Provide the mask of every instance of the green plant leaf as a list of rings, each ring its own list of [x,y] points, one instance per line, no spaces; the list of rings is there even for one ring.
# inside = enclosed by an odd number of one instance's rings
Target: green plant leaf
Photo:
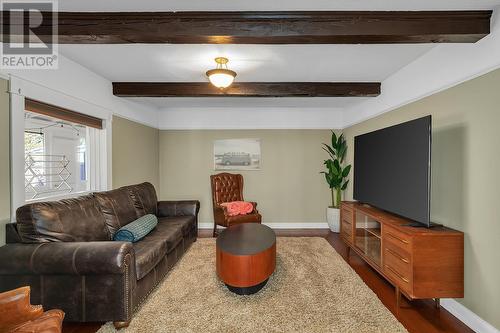
[[[347,186],[348,186],[349,180],[348,180],[342,185],[341,190],[346,190]]]
[[[338,154],[338,158],[339,157],[341,162],[343,162],[346,154],[347,149],[347,145],[344,143],[340,149]]]
[[[325,174],[325,179],[328,184],[330,188],[333,188],[333,181],[331,175],[327,173],[323,173]]]
[[[332,188],[337,188],[339,187],[341,183],[341,179],[339,178],[335,178],[333,179],[332,180],[332,184],[331,182]]]
[[[330,186],[329,177],[328,179],[328,174],[326,172],[322,172],[325,176],[326,183],[327,182]]]
[[[351,165],[349,165],[343,169],[342,174],[342,175],[344,178],[347,177],[351,169]]]
[[[342,171],[342,170],[340,166],[339,160],[337,159],[336,158],[333,162],[333,163],[334,168],[338,171],[339,175]]]
[[[335,151],[329,146],[325,144],[323,144],[324,146],[322,147],[323,149],[324,150],[329,154],[332,159],[335,159],[336,158],[335,153]]]
[[[332,130],[331,129],[332,135],[331,137],[332,147],[335,147],[337,142],[337,137],[334,131]]]
[[[345,143],[345,140],[342,133],[338,138],[336,145],[337,147],[337,151],[341,151],[339,150],[341,149],[343,144]]]

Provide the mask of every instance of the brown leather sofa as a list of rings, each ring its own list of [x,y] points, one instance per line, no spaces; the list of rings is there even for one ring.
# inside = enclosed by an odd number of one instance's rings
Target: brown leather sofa
[[[47,309],[58,308],[64,310],[67,321],[90,322],[113,321],[117,327],[127,326],[135,310],[180,258],[197,237],[197,217],[200,205],[198,201],[158,201],[154,187],[149,182],[56,202],[42,202],[25,205],[17,210],[15,223],[7,224],[7,244],[0,248],[0,292],[24,286],[31,286],[32,303],[41,304]],[[146,214],[155,214],[159,221],[157,227],[143,239],[135,243],[111,241],[112,235],[117,229]]]

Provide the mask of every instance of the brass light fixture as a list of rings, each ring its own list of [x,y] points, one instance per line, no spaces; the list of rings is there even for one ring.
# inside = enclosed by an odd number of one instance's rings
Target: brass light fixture
[[[218,57],[214,59],[217,64],[216,68],[207,71],[206,74],[210,82],[217,88],[222,89],[229,87],[233,82],[236,76],[236,72],[228,69],[227,67],[228,59],[224,57]]]

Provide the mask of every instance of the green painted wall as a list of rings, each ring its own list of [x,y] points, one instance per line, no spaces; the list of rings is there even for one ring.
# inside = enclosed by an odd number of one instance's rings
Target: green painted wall
[[[500,250],[500,69],[483,76],[351,127],[344,131],[350,148],[347,157],[348,163],[353,163],[353,136],[431,114],[433,118],[431,217],[433,221],[463,231],[465,235],[465,298],[458,301],[500,330],[500,267],[498,259]],[[347,199],[352,199],[352,182],[346,194]],[[387,178],[391,175],[380,175]]]
[[[122,118],[114,116],[112,123],[112,184],[113,188],[147,181],[152,183],[159,193],[159,130]]]
[[[330,131],[326,130],[182,130],[162,130],[160,134],[160,177],[161,199],[197,199],[201,201],[200,222],[207,223],[213,221],[210,175],[222,172],[214,170],[213,153],[213,141],[219,139],[244,138],[257,138],[261,140],[261,152],[262,162],[260,171],[228,171],[234,173],[241,173],[244,177],[244,195],[246,200],[256,201],[264,222],[275,223],[318,223],[326,221],[326,208],[330,203],[330,193],[323,176],[319,173],[323,168],[323,160],[328,156],[321,148],[321,143],[330,141]]]

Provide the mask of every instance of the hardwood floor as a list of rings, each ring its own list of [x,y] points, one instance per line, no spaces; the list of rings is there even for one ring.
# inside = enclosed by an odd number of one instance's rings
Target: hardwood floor
[[[430,333],[473,332],[473,331],[442,307],[437,309],[432,300],[418,301],[409,301],[403,298],[400,309],[396,307],[396,300],[394,292],[394,287],[383,278],[352,251],[348,259],[347,254],[347,247],[338,234],[333,233],[325,229],[281,229],[276,231],[277,236],[282,237],[324,237],[331,245],[349,264],[370,288],[375,292],[382,302],[406,328],[411,333]],[[93,333],[97,331],[102,324],[97,323],[66,323],[63,329],[63,333]],[[199,237],[211,237],[212,230],[203,230],[199,231]]]

